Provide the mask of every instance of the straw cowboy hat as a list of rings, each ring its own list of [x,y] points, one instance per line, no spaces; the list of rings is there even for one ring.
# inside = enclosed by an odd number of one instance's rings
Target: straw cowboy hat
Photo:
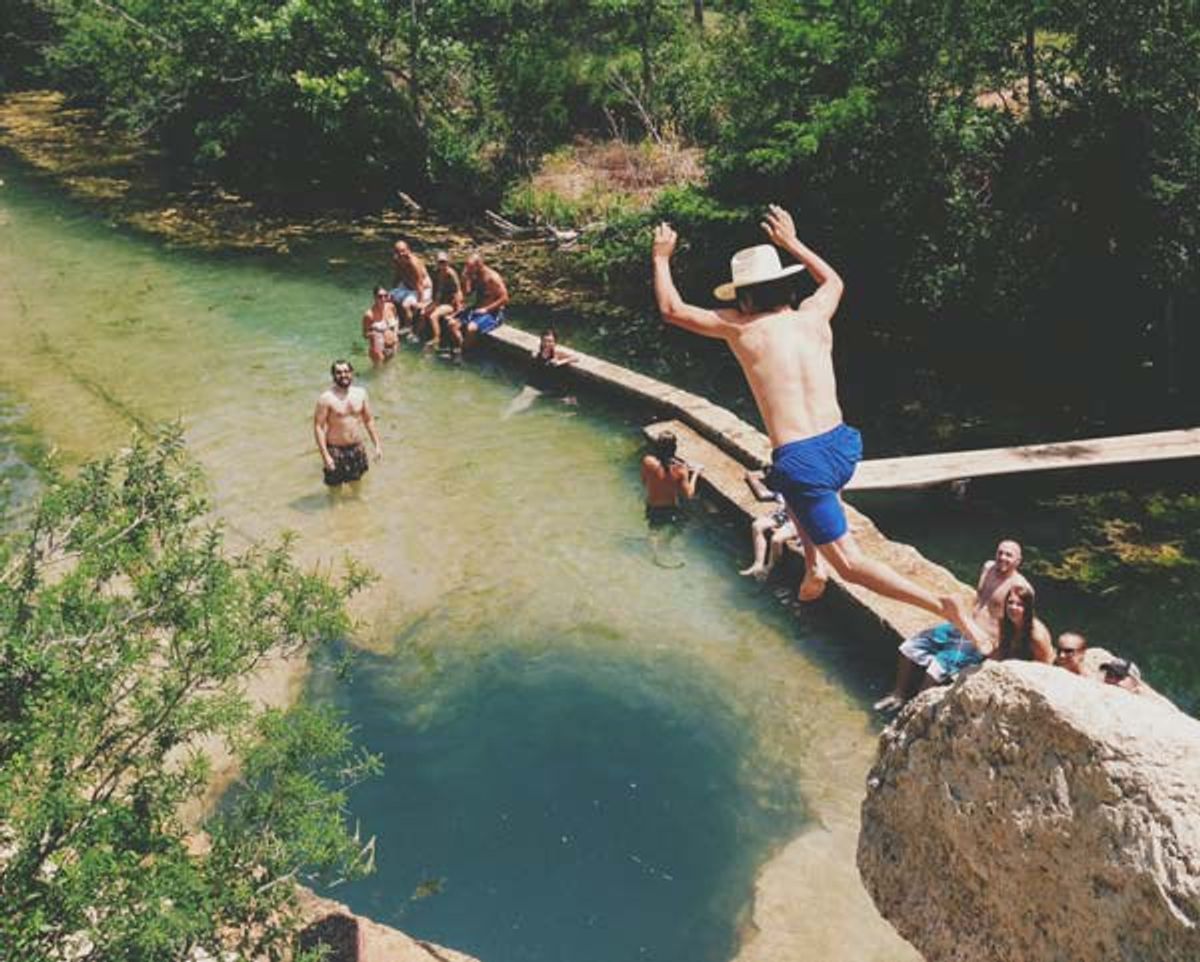
[[[793,275],[805,269],[803,265],[797,264],[782,268],[776,248],[768,243],[743,249],[736,252],[731,259],[731,281],[720,285],[714,289],[714,295],[718,300],[729,301],[736,299],[736,289],[775,280]]]

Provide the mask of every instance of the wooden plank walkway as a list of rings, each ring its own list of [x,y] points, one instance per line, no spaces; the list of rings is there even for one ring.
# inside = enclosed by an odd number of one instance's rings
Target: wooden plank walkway
[[[1200,427],[1141,434],[1098,438],[997,449],[985,449],[862,461],[846,490],[866,490],[896,488],[919,488],[973,478],[1040,471],[1075,469],[1098,466],[1196,458],[1200,457]]]

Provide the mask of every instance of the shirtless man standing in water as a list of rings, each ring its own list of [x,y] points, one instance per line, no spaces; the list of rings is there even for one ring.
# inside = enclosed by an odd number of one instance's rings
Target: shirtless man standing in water
[[[381,446],[366,392],[363,388],[352,386],[353,368],[347,360],[336,360],[331,367],[333,385],[320,395],[315,409],[313,423],[315,440],[323,462],[325,483],[332,487],[347,482],[359,480],[369,467],[366,451],[362,439],[362,429],[366,430],[374,446],[374,458],[378,461],[382,456]]]
[[[832,320],[843,291],[843,281],[828,264],[798,240],[791,214],[772,204],[762,226],[772,244],[739,250],[731,260],[732,282],[716,289],[719,300],[736,300],[738,307],[710,310],[687,304],[677,291],[669,263],[678,241],[676,232],[665,222],[655,229],[652,252],[655,293],[664,320],[691,332],[725,341],[739,362],[753,392],[773,447],[769,485],[784,495],[802,537],[807,565],[800,599],[813,600],[823,592],[827,576],[822,561],[828,562],[844,580],[949,619],[972,638],[978,634],[967,605],[959,597],[937,596],[862,552],[849,531],[839,492],[850,479],[861,456],[860,433],[843,423],[832,361]],[[793,275],[807,268],[818,286],[816,292],[797,305]],[[782,268],[775,246],[783,249],[801,264]]]

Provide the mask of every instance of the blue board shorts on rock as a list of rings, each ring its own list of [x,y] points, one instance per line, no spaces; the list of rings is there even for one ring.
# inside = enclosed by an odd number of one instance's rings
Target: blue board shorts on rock
[[[838,494],[849,481],[862,455],[861,436],[856,429],[842,424],[822,434],[783,445],[772,452],[772,465],[766,477],[767,485],[784,496],[788,505],[815,545],[822,545],[835,541],[846,533],[848,525]]]
[[[976,646],[948,621],[921,632],[902,643],[899,648],[900,653],[914,663],[925,668],[926,672],[935,682],[944,683],[951,680],[964,669],[984,662],[984,657]]]
[[[488,333],[504,322],[504,309],[493,313],[489,313],[472,310],[466,311],[461,315],[463,325],[475,323],[478,333]]]

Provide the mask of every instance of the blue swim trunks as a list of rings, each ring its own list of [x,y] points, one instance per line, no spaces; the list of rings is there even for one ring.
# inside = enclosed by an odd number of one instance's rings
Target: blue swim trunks
[[[398,307],[402,307],[407,302],[418,303],[420,300],[416,292],[403,285],[398,285],[389,292],[389,296],[393,303]]]
[[[822,434],[783,445],[772,452],[772,465],[766,477],[767,485],[784,496],[788,505],[815,545],[822,545],[835,541],[846,533],[848,527],[844,511],[838,495],[841,489],[849,482],[862,455],[861,436],[856,429],[842,424]]]
[[[474,310],[465,311],[461,315],[463,325],[474,323],[479,333],[487,333],[504,323],[505,311],[502,309],[494,313],[481,312]]]
[[[923,631],[901,643],[899,650],[903,656],[926,669],[926,673],[936,682],[944,683],[952,679],[965,668],[982,663],[985,658],[975,645],[954,626],[947,622]]]

